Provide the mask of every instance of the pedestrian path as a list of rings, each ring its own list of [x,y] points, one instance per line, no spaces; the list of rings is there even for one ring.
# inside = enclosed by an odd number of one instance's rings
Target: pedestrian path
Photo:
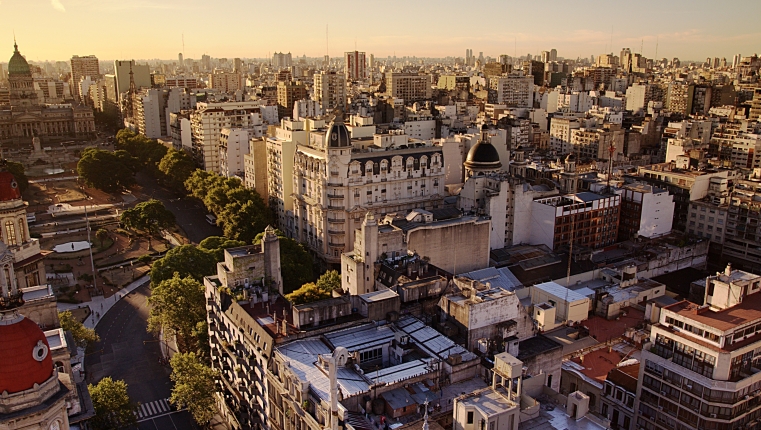
[[[59,311],[68,310],[89,306],[92,315],[84,321],[84,326],[88,328],[94,328],[108,311],[116,302],[142,285],[147,284],[150,280],[147,274],[137,279],[108,298],[101,296],[94,296],[91,301],[78,304],[63,303],[59,302],[57,305]]]
[[[168,399],[161,399],[159,400],[150,402],[140,405],[136,413],[138,420],[141,420],[153,417],[159,415],[163,415],[176,410],[169,404]]]

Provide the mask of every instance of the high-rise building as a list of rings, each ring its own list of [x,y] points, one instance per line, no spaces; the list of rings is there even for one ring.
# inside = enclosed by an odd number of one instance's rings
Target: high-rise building
[[[557,61],[557,50],[553,48],[553,49],[550,50],[550,61],[554,61],[553,62]]]
[[[241,73],[243,68],[243,61],[239,58],[234,58],[233,61],[234,66],[233,71],[239,73]]]
[[[390,72],[386,74],[386,90],[387,94],[393,97],[403,99],[405,103],[409,102],[422,101],[430,99],[432,94],[431,84],[429,75],[423,75],[412,73]]]
[[[346,106],[346,82],[345,75],[334,72],[322,71],[314,75],[314,99],[321,104],[323,112],[327,113],[336,109],[345,110]]]
[[[180,53],[178,55],[178,67],[182,68],[184,66],[184,62],[183,55],[184,54]]]
[[[682,429],[686,430],[709,429],[756,429],[761,408],[758,402],[761,385],[757,370],[761,361],[761,341],[758,334],[761,329],[761,315],[758,310],[761,306],[761,276],[733,269],[728,265],[725,270],[705,279],[701,286],[695,285],[697,303],[685,300],[663,307],[656,323],[651,326],[649,340],[642,348],[635,410],[638,414],[636,427],[657,430]]]
[[[292,55],[289,51],[288,53],[277,52],[273,54],[272,65],[276,68],[287,68],[293,66],[292,59]]]
[[[245,87],[245,84],[243,76],[237,72],[216,71],[210,75],[210,84],[211,88],[219,90],[226,93],[232,93]]]
[[[541,54],[541,62],[546,63],[550,62],[550,52],[548,51],[542,51]]]
[[[298,100],[304,99],[307,94],[307,89],[305,84],[300,81],[279,81],[277,87],[278,115],[281,118],[289,117],[293,111],[294,103]]]
[[[72,72],[71,85],[73,95],[81,101],[86,94],[81,94],[79,84],[82,78],[89,76],[93,81],[97,81],[100,77],[100,71],[98,58],[92,55],[81,57],[75,55],[71,59],[71,74]]]
[[[509,107],[522,107],[529,108],[533,106],[533,99],[534,79],[530,76],[525,76],[519,73],[502,76],[498,76],[491,78],[489,83],[491,88],[497,91],[497,103],[506,105]]]
[[[632,54],[629,48],[624,48],[621,52],[619,58],[619,63],[624,72],[631,72],[633,66],[632,61]]]
[[[358,81],[363,80],[366,76],[366,56],[365,52],[352,51],[345,53],[345,71],[346,79],[350,81]]]

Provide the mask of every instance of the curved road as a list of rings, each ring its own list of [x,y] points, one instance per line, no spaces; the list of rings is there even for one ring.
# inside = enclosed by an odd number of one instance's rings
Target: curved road
[[[89,383],[95,383],[104,377],[109,376],[116,380],[124,380],[128,385],[128,391],[132,400],[140,405],[141,414],[138,425],[141,430],[192,429],[196,428],[188,411],[177,411],[166,402],[171,392],[170,369],[161,365],[158,360],[161,355],[159,341],[146,331],[149,308],[147,300],[150,293],[149,283],[146,282],[114,305],[97,325],[96,330],[101,340],[95,347],[95,351],[86,357],[87,379]]]

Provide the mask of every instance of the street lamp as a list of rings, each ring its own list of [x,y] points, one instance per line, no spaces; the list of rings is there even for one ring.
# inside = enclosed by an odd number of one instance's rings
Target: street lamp
[[[87,232],[89,252],[91,261],[91,266],[93,277],[93,286],[96,292],[97,290],[97,274],[94,266],[94,262],[92,248],[91,235],[87,210],[87,205],[85,205],[86,228]]]

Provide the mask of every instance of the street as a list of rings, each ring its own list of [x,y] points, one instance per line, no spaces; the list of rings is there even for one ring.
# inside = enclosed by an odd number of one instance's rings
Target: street
[[[147,299],[151,293],[147,282],[115,304],[111,310],[103,316],[96,329],[101,341],[93,347],[97,351],[86,356],[87,383],[96,383],[105,376],[109,376],[116,380],[122,379],[127,383],[130,399],[140,405],[139,411],[138,426],[141,430],[186,429],[195,429],[196,427],[189,412],[176,410],[168,404],[171,389],[170,368],[159,363],[161,352],[159,341],[146,331],[149,308]]]
[[[138,184],[143,187],[143,192],[150,197],[160,201],[175,215],[177,224],[185,233],[192,243],[197,244],[202,240],[210,236],[222,236],[222,229],[217,226],[210,225],[206,220],[207,211],[202,203],[195,199],[186,197],[184,198],[179,198],[172,192],[158,185],[155,179],[143,172],[139,172],[136,177]]]

